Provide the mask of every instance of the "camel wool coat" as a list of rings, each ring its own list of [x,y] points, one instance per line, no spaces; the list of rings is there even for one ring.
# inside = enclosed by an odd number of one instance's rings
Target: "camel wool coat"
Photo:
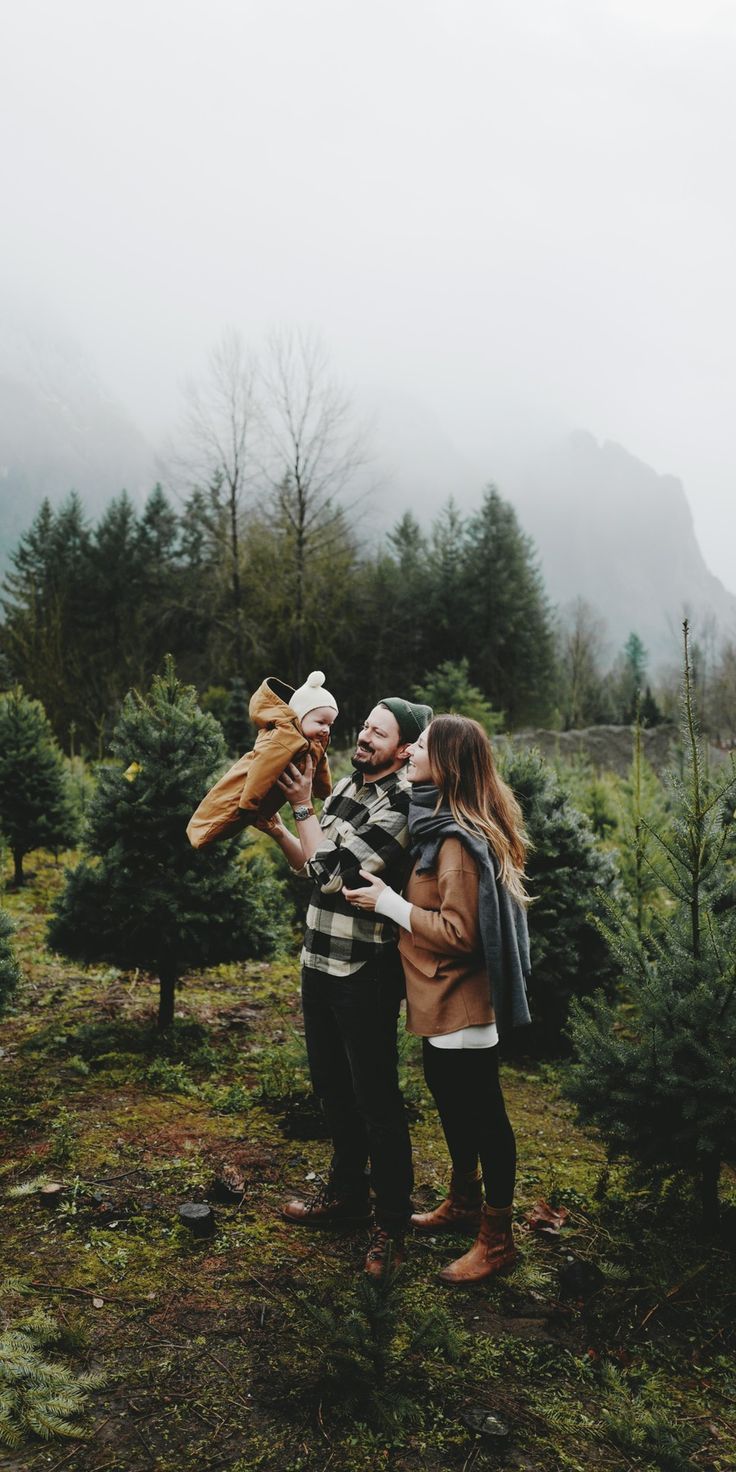
[[[401,928],[399,946],[406,982],[407,1030],[421,1036],[437,1036],[475,1025],[486,1025],[496,1020],[492,1002],[492,983],[485,965],[478,921],[479,878],[477,864],[461,841],[450,836],[441,843],[435,870],[418,875],[414,866],[404,893],[411,906],[411,933]]]

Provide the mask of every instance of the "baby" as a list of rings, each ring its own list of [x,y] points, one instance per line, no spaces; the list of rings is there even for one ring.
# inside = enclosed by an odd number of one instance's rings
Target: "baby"
[[[193,848],[200,848],[218,839],[232,836],[246,826],[268,821],[285,802],[284,795],[276,784],[286,767],[293,761],[302,771],[310,754],[314,768],[313,793],[322,799],[331,793],[332,784],[326,753],[332,725],[339,711],[335,699],[325,688],[323,671],[314,671],[296,691],[273,676],[266,678],[250,700],[249,716],[259,730],[254,748],[239,759],[205,796],[190,820],[186,831]]]

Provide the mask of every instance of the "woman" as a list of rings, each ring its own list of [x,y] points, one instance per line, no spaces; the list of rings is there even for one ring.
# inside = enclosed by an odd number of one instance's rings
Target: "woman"
[[[523,879],[526,846],[520,809],[512,793],[497,773],[488,736],[477,722],[454,714],[436,717],[411,747],[407,773],[412,786],[409,826],[414,865],[403,897],[363,870],[366,888],[346,890],[346,897],[359,908],[373,909],[398,923],[407,994],[407,1029],[423,1037],[424,1074],[440,1115],[452,1163],[449,1194],[436,1210],[411,1217],[415,1229],[429,1233],[466,1231],[477,1235],[472,1249],[440,1272],[440,1280],[451,1285],[477,1282],[511,1266],[516,1258],[511,1222],[516,1160],[515,1138],[506,1111],[498,1075],[498,1033],[507,1027],[530,1022],[526,993],[529,959]]]

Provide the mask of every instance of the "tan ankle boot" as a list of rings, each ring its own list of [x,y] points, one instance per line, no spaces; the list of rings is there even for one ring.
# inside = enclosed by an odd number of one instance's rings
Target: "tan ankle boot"
[[[462,1286],[482,1281],[494,1274],[506,1271],[513,1266],[518,1254],[514,1245],[512,1231],[512,1208],[499,1209],[483,1205],[479,1235],[469,1251],[439,1272],[439,1280],[450,1286]]]
[[[469,1176],[452,1172],[448,1196],[431,1212],[414,1214],[411,1218],[411,1226],[419,1232],[433,1234],[454,1232],[476,1235],[480,1227],[482,1199],[481,1171],[477,1170]]]

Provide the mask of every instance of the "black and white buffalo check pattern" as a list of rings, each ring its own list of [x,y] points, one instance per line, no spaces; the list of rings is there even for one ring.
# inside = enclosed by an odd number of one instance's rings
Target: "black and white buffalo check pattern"
[[[325,803],[320,818],[324,839],[306,866],[306,871],[315,882],[307,914],[305,936],[301,959],[303,965],[338,977],[352,974],[376,954],[376,947],[395,943],[395,928],[390,921],[378,919],[372,911],[359,911],[345,900],[341,892],[361,868],[378,875],[394,887],[400,888],[407,873],[409,786],[403,770],[365,784],[359,772],[341,780]]]

